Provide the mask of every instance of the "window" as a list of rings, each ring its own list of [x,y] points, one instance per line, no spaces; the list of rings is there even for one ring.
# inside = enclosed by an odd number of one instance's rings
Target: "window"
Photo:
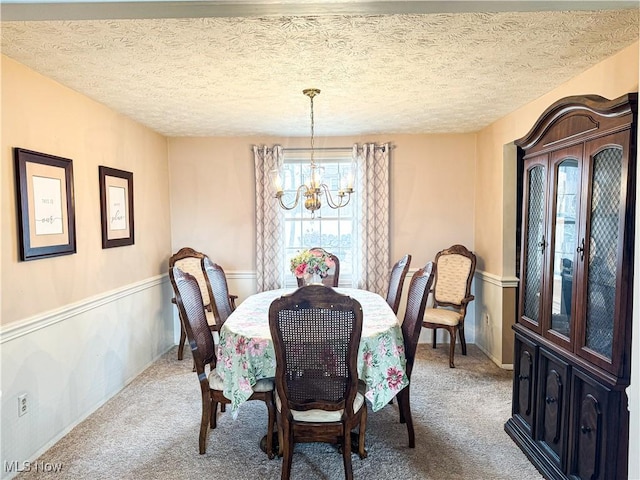
[[[285,212],[283,231],[285,254],[282,269],[286,287],[296,287],[296,278],[290,273],[290,259],[301,250],[313,247],[321,247],[336,255],[340,261],[340,286],[351,286],[353,259],[355,250],[354,217],[355,200],[353,197],[347,206],[337,209],[329,208],[324,192],[321,198],[322,206],[315,214],[315,218],[311,218],[311,214],[304,206],[304,196],[300,201],[297,207]],[[314,154],[315,161],[321,168],[322,182],[328,186],[335,201],[338,201],[337,193],[346,175],[351,169],[351,152],[316,152]],[[298,187],[309,177],[309,153],[287,152],[284,156],[282,179],[284,194],[283,200],[287,204],[292,203]]]

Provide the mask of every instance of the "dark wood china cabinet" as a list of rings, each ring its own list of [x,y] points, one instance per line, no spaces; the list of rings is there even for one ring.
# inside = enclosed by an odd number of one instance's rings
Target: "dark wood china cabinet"
[[[521,168],[522,213],[519,300],[518,318],[515,327],[515,345],[512,416],[505,425],[506,431],[545,477],[551,479],[623,479],[627,477],[629,420],[625,388],[629,385],[630,371],[636,152],[637,93],[611,100],[592,95],[570,97],[557,101],[545,111],[526,136],[515,142],[519,149]]]

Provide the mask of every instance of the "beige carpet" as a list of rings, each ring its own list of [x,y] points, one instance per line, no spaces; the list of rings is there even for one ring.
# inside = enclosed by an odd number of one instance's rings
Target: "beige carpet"
[[[228,412],[220,416],[217,429],[210,432],[208,450],[205,455],[198,455],[198,436],[201,411],[199,387],[189,354],[185,354],[185,360],[177,362],[175,347],[143,373],[121,392],[40,457],[38,462],[63,463],[61,474],[23,473],[16,478],[95,479],[167,479],[260,480],[280,478],[280,459],[269,460],[259,449],[259,441],[266,431],[266,408],[262,402],[249,402],[243,405],[235,421]],[[510,414],[511,372],[500,369],[472,344],[465,358],[456,351],[456,369],[448,369],[447,344],[434,349],[427,345],[420,345],[412,383],[412,408],[416,433],[416,449],[408,449],[406,427],[398,422],[397,402],[369,415],[366,444],[369,455],[364,461],[353,455],[354,478],[363,480],[460,479],[538,479],[542,477],[502,429]],[[341,457],[334,446],[322,444],[298,444],[295,449],[291,479],[344,479]]]

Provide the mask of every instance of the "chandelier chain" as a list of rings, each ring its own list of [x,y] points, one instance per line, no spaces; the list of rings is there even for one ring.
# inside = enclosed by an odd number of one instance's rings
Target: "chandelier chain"
[[[310,103],[311,133],[311,137],[310,141],[311,149],[311,164],[312,168],[315,167],[314,152],[314,100],[314,95],[309,95],[310,97]]]

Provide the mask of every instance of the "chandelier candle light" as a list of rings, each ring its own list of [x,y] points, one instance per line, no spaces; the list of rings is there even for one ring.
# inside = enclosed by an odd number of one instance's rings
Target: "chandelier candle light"
[[[284,191],[283,191],[281,174],[279,170],[273,170],[273,180],[276,192],[274,197],[278,200],[281,207],[286,210],[292,210],[298,205],[301,193],[305,198],[304,207],[311,212],[311,216],[315,217],[315,211],[319,209],[322,205],[321,198],[324,193],[326,196],[327,204],[333,209],[337,209],[345,206],[350,202],[351,195],[354,191],[353,186],[354,173],[352,164],[352,170],[348,175],[346,183],[337,193],[338,201],[334,201],[328,186],[321,181],[320,169],[315,162],[314,153],[314,97],[320,93],[320,90],[315,88],[303,89],[303,94],[309,97],[311,109],[311,137],[310,172],[309,177],[306,183],[301,185],[297,188],[294,202],[290,205],[286,205],[283,200]]]

